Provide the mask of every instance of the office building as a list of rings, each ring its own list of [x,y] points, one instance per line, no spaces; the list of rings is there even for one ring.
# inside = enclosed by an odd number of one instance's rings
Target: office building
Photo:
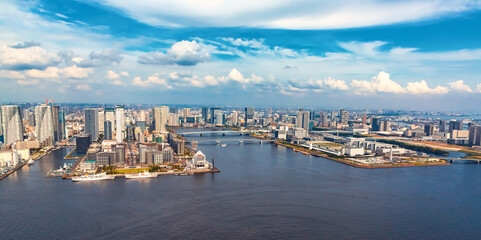
[[[117,143],[122,143],[125,136],[125,113],[124,106],[122,105],[117,105],[115,109],[116,121],[116,139]]]
[[[102,134],[106,135],[104,133],[105,130],[104,129],[105,116],[105,112],[102,110],[98,112],[98,121],[99,135]]]
[[[245,107],[245,126],[248,126],[252,121],[253,123],[254,115],[254,108],[252,107]]]
[[[208,123],[208,108],[206,107],[202,107],[202,118],[204,121],[204,123]]]
[[[93,141],[97,141],[99,136],[99,132],[98,109],[94,108],[86,108],[84,111],[84,122],[85,124],[84,129],[84,133],[88,134],[89,133],[91,134],[92,138]]]
[[[50,105],[40,105],[35,107],[35,114],[36,132],[36,136],[41,146],[49,146],[54,145],[54,133],[53,120],[52,109]]]
[[[309,112],[307,111],[298,111],[296,121],[296,126],[305,130],[306,132],[309,131]]]
[[[111,121],[108,120],[103,123],[104,127],[104,139],[107,140],[112,140],[112,125]]]
[[[473,145],[480,146],[481,144],[481,126],[471,126],[469,129],[469,137],[468,135],[469,144],[475,146]]]
[[[66,139],[68,137],[66,132],[65,129],[65,114],[64,109],[61,109],[59,112],[59,130],[58,128],[60,140]]]
[[[57,142],[61,140],[61,129],[59,119],[59,106],[52,105],[51,107],[52,109],[53,130],[54,130],[54,142]]]
[[[340,123],[343,124],[348,124],[349,114],[350,113],[343,109],[340,109],[339,111]]]
[[[110,121],[111,125],[111,129],[108,131],[111,131],[113,135],[114,132],[115,134],[115,109],[113,108],[105,108],[104,113],[105,122],[106,121]],[[105,125],[104,127],[104,132],[105,130]]]
[[[211,107],[210,112],[210,120],[209,122],[213,124],[215,123],[215,115],[216,111],[220,111],[220,107]]]
[[[2,112],[1,116],[2,120],[1,119],[2,124],[3,140],[6,145],[11,144],[18,141],[23,141],[23,126],[20,113],[20,108],[15,105],[4,105],[0,107]]]
[[[372,117],[371,120],[371,130],[374,131],[381,131],[380,128],[381,130],[380,123],[381,121],[379,117]]]
[[[80,134],[75,137],[76,143],[76,151],[79,153],[86,153],[88,150],[92,142],[91,134],[90,133],[88,134]]]
[[[169,107],[167,106],[162,106],[160,107],[155,107],[153,110],[153,130],[157,132],[166,132],[166,126],[168,121],[169,115]]]
[[[424,127],[424,132],[426,136],[430,136],[434,135],[434,125],[430,124],[425,124]]]

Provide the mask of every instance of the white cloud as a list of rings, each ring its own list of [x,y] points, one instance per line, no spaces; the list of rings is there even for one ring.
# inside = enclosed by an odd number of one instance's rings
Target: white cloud
[[[325,85],[330,88],[333,89],[345,91],[350,89],[347,85],[345,81],[343,80],[335,80],[330,77],[324,80],[324,85]]]
[[[221,39],[228,42],[229,42],[235,46],[240,46],[254,48],[263,48],[267,47],[263,44],[264,40],[265,39],[254,39],[248,40],[250,39],[245,39],[237,38],[235,39],[231,37],[225,37]]]
[[[471,87],[468,86],[464,84],[463,80],[460,80],[456,81],[449,83],[450,88],[453,90],[460,92],[469,92],[469,93],[473,92],[471,88]]]
[[[388,73],[381,71],[377,75],[373,77],[371,81],[366,81],[352,80],[351,86],[356,94],[364,94],[380,92],[389,93],[403,93],[405,92],[404,88],[397,83],[390,79],[390,75]]]
[[[238,71],[238,70],[234,68],[234,69],[231,70],[228,76],[231,80],[241,83],[249,83],[250,79],[246,78],[244,78],[243,74]]]
[[[51,79],[55,78],[59,78],[59,69],[56,67],[49,67],[44,70],[33,69],[26,71],[27,76],[35,78],[51,78]]]
[[[148,53],[138,58],[138,62],[144,64],[157,64],[161,65],[166,64],[175,64],[183,66],[192,66],[201,63],[205,62],[210,61],[210,56],[209,52],[204,49],[195,41],[187,41],[183,41],[177,42],[170,47],[167,51],[167,53],[158,52],[154,52]]]
[[[161,0],[154,2],[147,0],[126,0],[122,1],[110,0],[95,0],[100,3],[119,9],[141,22],[156,26],[221,27],[256,27],[298,29],[330,29],[374,26],[422,20],[480,8],[479,2],[467,1],[435,0],[437,1],[421,0],[396,1],[374,0],[361,1],[349,0],[345,1],[313,0],[300,1],[288,0],[283,1],[269,0],[259,1],[255,0],[233,1],[201,1],[181,0],[175,1]]]
[[[111,80],[114,80],[119,78],[121,76],[114,71],[110,70],[107,72],[107,78]]]
[[[93,72],[93,68],[84,68],[78,67],[75,65],[64,68],[64,69],[61,70],[63,77],[68,78],[76,78],[78,79],[87,78],[89,74]]]
[[[162,86],[168,89],[172,88],[170,87],[165,79],[161,78],[157,75],[153,75],[146,78],[148,79],[144,81],[139,77],[135,77],[133,81],[133,85],[144,87],[148,87],[155,86],[155,85]]]
[[[60,59],[57,55],[49,53],[41,47],[37,46],[22,48],[14,48],[7,46],[0,46],[0,68],[4,69],[13,70],[23,70],[36,68],[37,69],[42,69],[48,66],[57,64]]]
[[[449,92],[449,90],[447,87],[437,86],[434,88],[429,88],[427,82],[423,80],[419,82],[408,82],[406,89],[407,93],[412,94],[445,94]]]
[[[17,79],[25,79],[25,76],[21,73],[16,71],[0,70],[0,78]]]
[[[39,80],[35,79],[31,80],[17,80],[17,83],[20,85],[37,85],[39,82]]]

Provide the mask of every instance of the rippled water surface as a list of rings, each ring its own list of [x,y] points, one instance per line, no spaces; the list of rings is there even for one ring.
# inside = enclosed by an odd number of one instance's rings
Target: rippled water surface
[[[45,157],[32,166],[26,166],[0,182],[0,239],[152,239],[174,238],[179,239],[244,239],[248,238],[295,239],[478,239],[481,234],[481,165],[471,164],[455,164],[450,166],[386,169],[359,169],[324,159],[297,153],[283,147],[270,144],[239,143],[230,140],[225,148],[212,142],[199,142],[198,147],[210,159],[215,155],[215,163],[221,173],[189,176],[161,176],[155,179],[133,180],[118,179],[111,181],[92,183],[73,183],[69,180],[43,177],[46,172],[63,164],[67,149],[61,149]],[[242,136],[203,135],[190,139],[247,138]]]

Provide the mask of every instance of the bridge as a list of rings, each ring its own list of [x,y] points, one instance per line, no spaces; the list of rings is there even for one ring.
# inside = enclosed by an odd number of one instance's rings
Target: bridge
[[[202,136],[205,134],[221,134],[224,136],[228,135],[226,134],[233,135],[247,135],[251,133],[250,131],[234,131],[231,130],[227,131],[205,131],[187,132],[180,132],[176,134],[181,136],[188,135],[197,135]]]
[[[220,139],[211,139],[193,140],[187,140],[186,143],[194,143],[205,142],[214,142],[218,144],[219,144],[222,142],[232,141],[236,141],[240,143],[238,144],[241,144],[245,142],[250,143],[260,143],[258,144],[269,143],[274,142],[274,140],[252,139],[248,139],[230,138],[232,139],[227,138],[224,138]]]
[[[478,165],[481,161],[481,159],[473,158],[451,158],[441,157],[441,159],[448,161],[451,163],[455,163],[456,161],[458,162],[465,161],[469,161],[476,162]]]

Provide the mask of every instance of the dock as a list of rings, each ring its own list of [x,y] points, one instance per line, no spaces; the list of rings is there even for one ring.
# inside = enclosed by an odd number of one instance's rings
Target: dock
[[[7,177],[11,174],[13,173],[27,164],[26,160],[24,163],[18,165],[14,168],[6,173],[0,176],[0,181]]]

